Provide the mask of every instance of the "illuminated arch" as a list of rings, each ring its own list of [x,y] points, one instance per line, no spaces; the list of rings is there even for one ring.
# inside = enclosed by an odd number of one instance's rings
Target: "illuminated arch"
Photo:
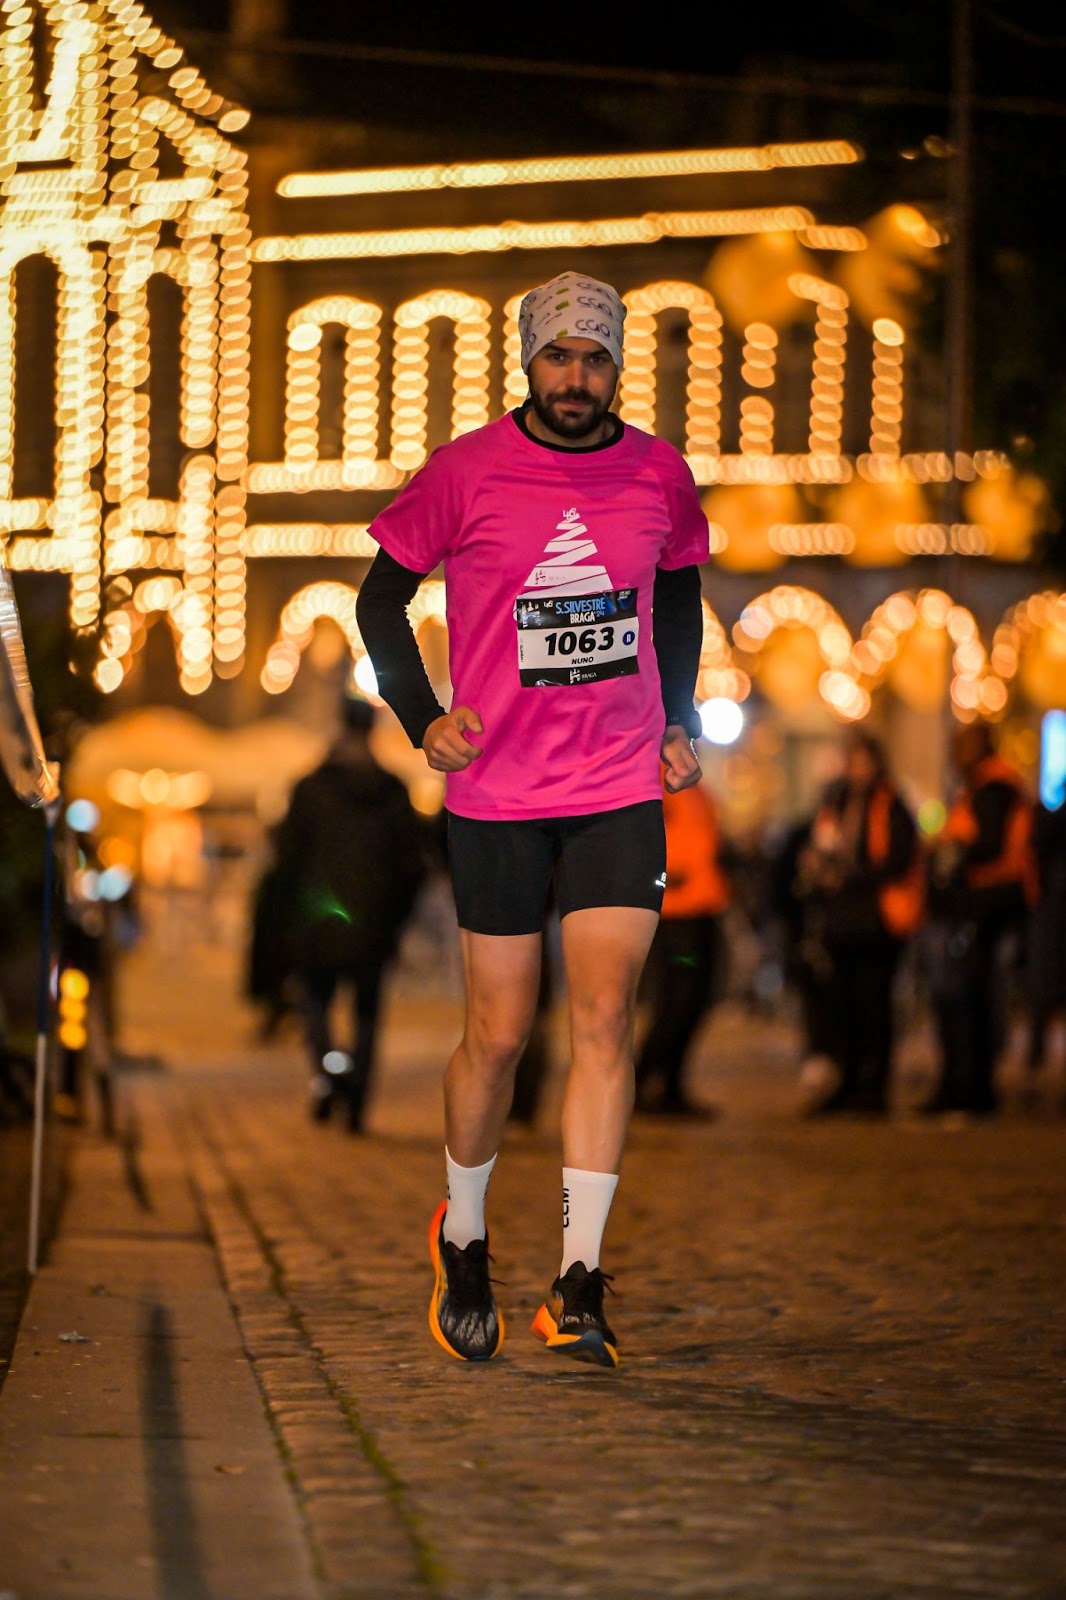
[[[752,657],[754,676],[762,678],[762,686],[767,689],[765,668],[767,644],[782,630],[794,631],[803,630],[813,638],[816,653],[810,665],[817,674],[817,691],[829,711],[841,721],[858,721],[870,711],[870,696],[860,682],[851,662],[853,643],[849,630],[835,609],[821,596],[798,586],[780,585],[757,596],[745,606],[733,630],[734,644]],[[802,699],[810,695],[801,682],[789,687]],[[780,698],[780,688],[770,698]],[[782,675],[781,686],[787,681],[787,675]]]
[[[104,410],[104,367],[103,328],[96,311],[104,277],[92,252],[79,242],[21,236],[6,242],[0,253],[0,503],[0,539],[19,530],[51,529],[49,533],[21,541],[19,565],[29,569],[70,571],[70,616],[75,626],[87,625],[96,619],[99,603],[98,549],[101,530],[101,505],[90,489],[90,472],[101,451]],[[15,270],[19,262],[34,256],[46,257],[57,269],[57,317],[54,398],[57,437],[53,499],[12,500],[15,396],[14,389]]]
[[[991,670],[1006,687],[1022,695],[1039,710],[1066,709],[1066,593],[1047,590],[1035,593],[1012,607],[994,631],[990,659]]]
[[[153,626],[162,620],[168,624],[173,639],[182,687],[191,695],[203,692],[211,678],[204,670],[205,655],[211,652],[206,626],[208,613],[205,597],[185,587],[177,575],[156,575],[133,585],[128,578],[117,579],[117,586],[126,596],[102,617],[100,657],[94,670],[95,685],[104,693],[113,693],[124,681]]]
[[[148,293],[152,278],[162,278],[176,285],[183,299],[180,341],[179,409],[181,442],[190,449],[202,449],[214,439],[217,402],[217,383],[215,363],[216,325],[214,267],[210,249],[205,257],[175,248],[127,251],[122,265],[113,273],[111,291],[116,316],[108,336],[108,411],[106,485],[115,501],[147,497],[149,481],[149,423],[145,392],[151,359]]]
[[[491,307],[486,300],[460,291],[440,289],[398,305],[395,313],[390,460],[397,469],[411,473],[424,463],[428,450],[429,323],[438,316],[450,319],[454,325],[451,438],[484,426],[490,419],[489,396]]]
[[[356,619],[357,587],[333,581],[325,580],[304,587],[291,597],[281,613],[276,638],[268,650],[260,678],[261,687],[270,694],[282,694],[290,687],[299,669],[303,653],[312,640],[315,622],[327,617],[338,626],[346,639],[354,666],[367,653]],[[444,583],[438,579],[422,583],[408,609],[408,616],[416,633],[425,621],[444,624],[445,608]]]
[[[372,468],[377,453],[380,422],[379,385],[381,307],[355,297],[338,295],[320,298],[295,310],[287,321],[287,340],[284,439],[284,463],[291,472],[302,473],[319,461],[321,421],[320,402],[322,330],[328,325],[340,325],[344,330],[344,373],[342,419],[342,461]],[[349,478],[353,486],[360,481],[358,472]]]
[[[955,715],[963,721],[979,716],[998,718],[1006,707],[1007,695],[1003,680],[991,667],[974,615],[942,589],[930,588],[917,591],[896,591],[875,609],[851,651],[851,668],[867,690],[891,680],[893,691],[917,710],[935,711],[948,695]]]
[[[290,686],[298,671],[302,654],[312,640],[315,621],[329,617],[345,635],[353,660],[366,653],[354,614],[359,589],[336,581],[321,581],[301,588],[288,601],[280,616],[277,637],[268,650],[260,678],[262,689],[271,694],[284,693]]]
[[[619,413],[624,421],[650,432],[656,431],[657,367],[656,317],[666,309],[686,310],[689,320],[688,364],[686,390],[686,427],[684,453],[688,456],[699,481],[698,458],[716,458],[720,452],[721,408],[722,318],[710,292],[691,283],[669,280],[624,295],[627,312],[625,327],[625,358],[619,386]]]

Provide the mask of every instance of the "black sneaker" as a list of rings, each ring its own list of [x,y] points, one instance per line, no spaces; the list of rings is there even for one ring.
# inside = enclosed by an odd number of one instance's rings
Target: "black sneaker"
[[[435,1271],[435,1283],[429,1310],[429,1326],[435,1340],[452,1355],[462,1360],[475,1361],[492,1359],[501,1348],[504,1336],[504,1321],[496,1306],[489,1274],[488,1239],[474,1240],[462,1249],[443,1238],[443,1223],[447,1201],[440,1204],[431,1221],[429,1232],[430,1255]]]
[[[619,1366],[617,1341],[603,1314],[604,1289],[614,1280],[598,1268],[588,1271],[582,1262],[575,1262],[553,1283],[550,1299],[540,1307],[532,1323],[532,1330],[552,1350],[568,1354],[579,1360],[611,1368]]]

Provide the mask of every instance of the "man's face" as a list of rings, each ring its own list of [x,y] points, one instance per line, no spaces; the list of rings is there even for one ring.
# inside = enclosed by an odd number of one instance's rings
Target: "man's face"
[[[533,417],[530,424],[533,431],[550,442],[573,445],[595,444],[607,436],[607,417],[617,387],[618,371],[611,357],[601,344],[587,339],[566,337],[547,343],[532,359],[528,372]]]

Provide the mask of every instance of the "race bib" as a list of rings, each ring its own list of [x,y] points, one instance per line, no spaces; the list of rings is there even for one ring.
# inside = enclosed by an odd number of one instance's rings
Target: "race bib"
[[[638,648],[637,589],[629,588],[583,595],[546,596],[524,595],[516,600],[514,614],[517,626],[519,677],[523,687],[584,684],[638,673]]]

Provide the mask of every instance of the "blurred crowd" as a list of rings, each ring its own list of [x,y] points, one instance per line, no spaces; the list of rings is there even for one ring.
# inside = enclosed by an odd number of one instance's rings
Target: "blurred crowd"
[[[1003,1109],[998,1073],[1015,1021],[1024,1039],[1025,1098],[1036,1103],[1041,1074],[1047,1064],[1051,1024],[1066,995],[1063,941],[1064,809],[1052,810],[1029,794],[1019,772],[997,752],[993,727],[979,722],[956,727],[949,742],[954,791],[941,824],[928,834],[920,831],[875,737],[855,730],[843,741],[841,774],[826,787],[815,813],[790,832],[777,857],[771,898],[786,930],[786,971],[802,1005],[804,1055],[801,1072],[809,1115],[889,1112],[902,1014],[901,972],[907,970],[908,1023],[924,1006],[932,1019],[939,1061],[936,1089],[918,1109],[928,1114],[983,1119]]]
[[[802,1041],[796,1065],[799,1108],[807,1116],[886,1116],[896,1111],[899,1041],[921,1021],[933,1036],[938,1063],[934,1089],[912,1110],[949,1119],[987,1118],[1004,1109],[999,1070],[1010,1040],[1021,1040],[1022,1100],[1038,1110],[1058,1102],[1045,1092],[1066,991],[1066,808],[1045,807],[997,750],[994,727],[979,722],[957,726],[949,738],[951,800],[931,831],[920,828],[876,736],[860,727],[840,736],[838,768],[810,813],[785,830],[753,841],[732,839],[723,825],[721,799],[709,782],[665,798],[667,883],[660,923],[642,982],[636,1072],[638,1116],[711,1117],[716,1109],[692,1091],[694,1069],[705,1024],[726,998],[762,1014],[788,1008]],[[350,701],[345,728],[321,769],[296,788],[289,814],[276,829],[254,901],[247,992],[260,1005],[266,1037],[289,1015],[302,1029],[311,1069],[311,1114],[324,1119],[339,1105],[352,1131],[361,1129],[374,1075],[380,997],[411,930],[447,883],[443,830],[413,812],[399,783],[380,770],[370,750],[371,709]],[[512,1119],[534,1123],[553,1064],[551,1016],[560,988],[557,918],[548,907],[538,1018],[517,1075]],[[348,991],[348,1023],[338,1023],[337,994]]]
[[[796,1040],[796,1105],[804,1116],[921,1114],[959,1121],[992,1117],[1006,1108],[1003,1065],[1012,1067],[1010,1101],[1040,1114],[1066,1111],[1066,805],[1045,805],[998,750],[994,726],[957,724],[948,738],[949,796],[942,815],[920,825],[877,737],[863,727],[841,732],[834,770],[807,816],[760,836],[735,836],[724,823],[727,799],[709,780],[665,799],[667,878],[662,914],[641,985],[636,1058],[636,1115],[707,1119],[717,1111],[694,1087],[707,1079],[707,1024],[726,1000],[743,1015],[786,1018]],[[428,818],[414,809],[406,785],[374,755],[375,704],[357,694],[344,696],[336,735],[318,766],[297,782],[255,868],[243,959],[242,990],[258,1011],[262,1041],[291,1029],[306,1063],[309,1115],[361,1132],[375,1088],[383,999],[394,977],[461,984],[447,870],[443,813]],[[69,806],[57,839],[56,1003],[58,1036],[55,1111],[71,1119],[84,1115],[89,1095],[105,1128],[111,1121],[111,1074],[131,1061],[121,1049],[114,973],[144,931],[137,884],[130,873],[98,861],[91,806]],[[548,906],[538,1016],[516,1076],[512,1121],[535,1124],[556,1062],[553,1017],[562,989],[558,918]],[[0,1121],[26,1114],[33,1063],[0,1026]],[[933,1044],[937,1074],[923,1100],[900,1095],[900,1046],[919,1027]]]

